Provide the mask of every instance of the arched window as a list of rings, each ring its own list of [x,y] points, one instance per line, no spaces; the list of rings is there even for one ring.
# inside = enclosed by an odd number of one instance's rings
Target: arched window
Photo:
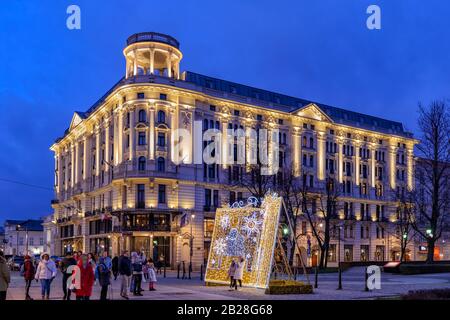
[[[165,170],[165,159],[163,157],[159,157],[157,160],[157,171],[160,172],[164,172]]]
[[[166,121],[166,115],[164,111],[163,110],[159,110],[157,114],[157,119],[158,123],[165,123]]]
[[[146,169],[146,158],[142,156],[140,158],[139,156],[138,163],[138,170],[143,171]]]
[[[146,122],[146,114],[145,110],[141,109],[140,111],[139,109],[139,122]]]

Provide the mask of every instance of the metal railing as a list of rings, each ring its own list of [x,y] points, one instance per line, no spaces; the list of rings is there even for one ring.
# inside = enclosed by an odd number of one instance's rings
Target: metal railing
[[[137,33],[130,36],[127,40],[127,45],[130,45],[134,43],[141,42],[151,41],[165,43],[177,48],[178,49],[180,45],[178,41],[174,38],[168,35],[162,34],[163,33],[149,32],[143,32],[141,33]]]

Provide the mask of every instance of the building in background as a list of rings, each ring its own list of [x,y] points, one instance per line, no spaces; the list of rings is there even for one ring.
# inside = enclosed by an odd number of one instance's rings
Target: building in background
[[[4,228],[0,226],[0,250],[4,251],[5,246],[6,242],[5,239],[5,235]]]
[[[6,220],[4,224],[4,235],[6,243],[5,242],[4,253],[7,255],[23,255],[28,254],[33,255],[42,253],[44,249],[44,238],[42,220],[33,220],[30,219],[26,220]]]
[[[60,253],[55,251],[56,228],[56,223],[54,219],[54,216],[55,215],[51,214],[44,217],[42,225],[43,227],[44,244],[43,251],[48,253],[51,255],[57,255]]]
[[[55,255],[76,250],[98,253],[106,250],[115,255],[122,250],[140,251],[173,267],[182,261],[192,261],[195,269],[204,262],[209,250],[215,211],[220,206],[250,196],[246,190],[229,188],[242,178],[245,165],[191,164],[196,139],[207,129],[217,129],[225,133],[227,129],[258,129],[279,130],[280,155],[283,163],[291,163],[297,174],[313,188],[324,184],[327,177],[334,177],[342,190],[341,207],[334,220],[343,227],[341,251],[337,255],[338,241],[332,238],[329,265],[337,265],[336,257],[341,256],[343,261],[387,261],[398,257],[398,244],[392,234],[395,227],[395,192],[414,188],[414,145],[418,142],[400,123],[186,71],[180,72],[181,53],[178,41],[167,35],[149,32],[131,35],[123,52],[126,66],[125,76],[85,112],[75,112],[69,127],[51,147],[55,157],[55,198],[52,202],[55,226]],[[310,266],[318,264],[318,250],[307,223],[300,225],[300,248]],[[178,128],[186,129],[191,135],[190,148],[182,149],[178,155],[173,153],[172,132]],[[223,155],[231,150],[223,134]],[[202,130],[194,132],[194,121],[202,122]],[[180,155],[184,160],[181,164],[175,164],[174,159]]]

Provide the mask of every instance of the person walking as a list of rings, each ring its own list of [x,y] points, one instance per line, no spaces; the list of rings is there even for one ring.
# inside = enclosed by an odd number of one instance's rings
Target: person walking
[[[7,292],[8,287],[10,283],[10,271],[7,265],[6,259],[4,255],[3,251],[0,251],[0,301],[2,301],[6,300]]]
[[[236,262],[233,258],[232,260],[228,271],[228,275],[230,279],[230,286],[229,284],[230,289],[232,289],[234,284],[234,276],[236,269]]]
[[[24,278],[25,282],[25,300],[34,300],[29,296],[29,291],[31,284],[34,279],[35,275],[35,268],[30,256],[26,255],[24,258],[24,263],[21,268],[21,274]]]
[[[92,290],[94,283],[95,279],[93,266],[89,262],[88,256],[82,255],[79,260],[77,266],[75,270],[74,278],[76,290],[75,288],[76,300],[90,300],[90,296],[92,295]],[[78,286],[76,285],[78,281]]]
[[[62,285],[63,291],[64,297],[63,295],[63,300],[70,300],[71,294],[71,289],[67,287],[67,282],[69,278],[72,274],[72,269],[71,271],[69,267],[77,265],[77,261],[75,257],[74,257],[68,252],[65,257],[61,260],[60,265],[60,269],[62,273]]]
[[[147,278],[149,282],[149,291],[155,291],[154,285],[157,281],[156,274],[155,266],[152,258],[149,258],[146,265],[147,267]]]
[[[122,254],[118,260],[118,272],[120,276],[121,284],[121,297],[127,300],[129,299],[128,294],[128,292],[130,284],[130,278],[132,274],[131,260],[129,259],[128,255],[128,251],[124,250]]]
[[[133,252],[131,261],[132,267],[133,280],[134,284],[133,289],[133,295],[136,296],[142,296],[141,289],[142,278],[143,270],[143,263],[140,257],[137,253],[138,252]]]
[[[239,281],[239,286],[242,287],[242,282],[244,269],[245,265],[245,261],[243,257],[241,257],[239,261],[236,265],[236,269],[234,275],[234,286],[235,290],[238,290],[238,286],[237,284]]]
[[[100,301],[101,300],[107,300],[107,298],[108,288],[110,284],[111,270],[107,263],[107,259],[103,255],[99,260],[96,271],[97,276],[96,277],[98,280],[101,287]]]
[[[112,271],[114,278],[114,280],[117,280],[118,274],[119,258],[120,257],[116,256],[112,259]]]
[[[41,285],[41,291],[42,299],[49,300],[50,296],[51,283],[56,276],[57,272],[56,266],[53,260],[51,260],[48,253],[43,253],[41,256],[41,260],[38,265],[35,276],[36,281],[40,281]]]

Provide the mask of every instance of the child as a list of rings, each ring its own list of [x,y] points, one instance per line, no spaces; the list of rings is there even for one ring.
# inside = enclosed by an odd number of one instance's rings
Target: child
[[[147,264],[147,270],[149,285],[149,291],[153,291],[157,290],[154,288],[154,283],[157,282],[155,268],[153,261],[150,257]]]

